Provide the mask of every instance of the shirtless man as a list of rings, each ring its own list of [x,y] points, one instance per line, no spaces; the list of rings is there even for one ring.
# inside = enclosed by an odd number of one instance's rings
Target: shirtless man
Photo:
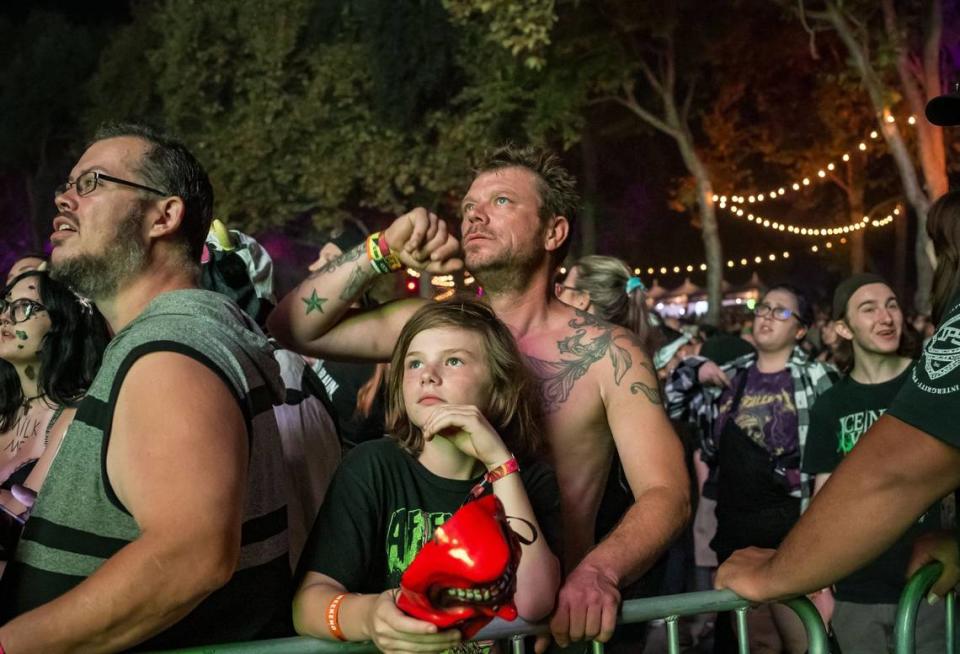
[[[467,268],[475,275],[499,318],[507,324],[541,383],[553,462],[559,482],[564,520],[564,559],[568,575],[550,625],[559,646],[583,639],[608,640],[613,633],[620,599],[619,589],[643,574],[685,524],[689,513],[688,481],[681,446],[662,408],[654,369],[631,333],[559,302],[553,295],[552,273],[563,258],[577,200],[572,178],[551,154],[507,148],[495,152],[476,177],[461,203],[463,248]],[[344,318],[347,308],[376,275],[364,244],[347,252],[308,278],[282,301],[268,322],[272,334],[291,348],[316,357],[388,360],[401,327],[424,300],[404,300]],[[408,266],[440,275],[460,268],[459,245],[444,222],[420,207],[396,219],[383,234],[391,252],[400,258],[392,267]],[[619,453],[636,501],[618,526],[602,543],[594,547],[594,522],[614,449]]]

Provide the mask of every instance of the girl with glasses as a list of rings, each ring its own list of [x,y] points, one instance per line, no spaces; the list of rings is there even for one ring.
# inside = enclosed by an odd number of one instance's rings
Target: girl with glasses
[[[102,353],[109,339],[107,327],[98,310],[41,270],[31,270],[15,276],[3,290],[0,299],[0,565],[7,560],[58,444],[72,417],[73,409],[88,387],[99,365]]]
[[[816,398],[828,389],[839,374],[833,366],[810,360],[799,346],[813,320],[812,306],[796,287],[784,284],[769,288],[756,308],[752,331],[756,350],[720,367],[700,357],[687,358],[673,373],[666,387],[669,415],[695,422],[702,431],[702,457],[711,467],[712,493],[716,501],[717,530],[711,544],[721,565],[735,550],[750,546],[776,547],[800,516],[801,508],[813,494],[812,477],[801,474],[800,463],[809,423],[809,410]],[[771,611],[786,653],[800,653],[806,651],[806,639],[799,621],[784,607],[774,606]],[[731,621],[723,618],[716,623],[715,652],[735,651],[735,639]]]

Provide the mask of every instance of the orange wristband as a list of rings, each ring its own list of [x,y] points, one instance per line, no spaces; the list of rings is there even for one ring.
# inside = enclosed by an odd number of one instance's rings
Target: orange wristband
[[[333,598],[327,608],[327,625],[332,635],[339,641],[345,641],[347,640],[343,633],[339,623],[339,616],[340,606],[347,593],[341,593]]]

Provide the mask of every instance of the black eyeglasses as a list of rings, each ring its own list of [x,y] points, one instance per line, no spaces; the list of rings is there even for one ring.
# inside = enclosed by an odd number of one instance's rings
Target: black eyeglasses
[[[791,317],[796,315],[791,309],[779,306],[775,307],[765,303],[757,304],[754,310],[754,314],[759,317],[765,317],[769,315],[779,321],[786,321]]]
[[[165,196],[170,194],[148,186],[107,175],[98,171],[89,171],[79,176],[74,182],[68,181],[56,188],[55,193],[55,197],[66,193],[71,187],[75,187],[79,196],[85,196],[93,192],[103,180],[151,192],[160,195]]]
[[[18,324],[26,321],[41,311],[46,311],[46,307],[40,303],[26,298],[22,298],[17,300],[11,301],[0,299],[0,316],[9,313],[12,324]]]
[[[564,290],[568,290],[577,293],[583,292],[582,290],[572,286],[567,286],[560,282],[555,282],[555,295],[560,296]]]

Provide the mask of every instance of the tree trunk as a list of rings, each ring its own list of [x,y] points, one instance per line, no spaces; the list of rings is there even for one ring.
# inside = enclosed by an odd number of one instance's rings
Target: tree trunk
[[[849,253],[850,273],[855,274],[865,272],[865,230],[861,229],[851,232],[848,237],[849,245]],[[851,221],[858,220],[862,217],[862,214],[851,207],[850,214]]]
[[[642,70],[651,86],[659,95],[663,105],[663,116],[657,116],[639,105],[633,93],[632,83],[624,86],[625,97],[620,99],[620,103],[629,109],[643,121],[673,138],[677,144],[687,169],[695,178],[697,193],[697,201],[701,222],[701,237],[703,242],[707,269],[707,293],[708,309],[705,321],[719,326],[722,303],[722,263],[723,257],[713,198],[713,189],[708,169],[697,153],[693,136],[688,127],[687,113],[692,90],[688,88],[688,97],[684,102],[682,112],[678,109],[675,94],[675,57],[672,39],[668,39],[667,47],[661,62],[659,80],[651,68],[642,63]]]
[[[907,296],[907,281],[906,277],[907,263],[907,245],[909,237],[909,212],[904,209],[901,215],[896,217],[893,222],[895,234],[895,259],[894,276],[895,290],[899,299],[906,300]]]
[[[889,110],[885,103],[883,84],[869,60],[863,46],[857,40],[835,3],[831,0],[827,5],[827,15],[830,22],[847,48],[859,72],[877,116],[880,128],[898,170],[906,199],[917,217],[917,237],[915,241],[917,273],[917,293],[915,299],[915,309],[928,314],[930,309],[929,294],[935,260],[932,248],[926,235],[926,217],[930,201],[922,188],[914,165],[901,134],[895,122],[888,122]]]
[[[865,166],[865,161],[861,160],[855,165],[849,161],[845,167],[846,178],[842,188],[845,193],[847,202],[849,223],[859,223],[864,215],[864,190],[866,181]],[[851,231],[848,236],[850,273],[855,274],[865,271],[865,229]]]
[[[942,29],[942,8],[940,0],[933,0],[927,4],[928,14],[924,17],[922,67],[919,73],[911,71],[911,55],[904,42],[892,0],[883,0],[882,4],[886,30],[895,48],[898,74],[903,92],[912,113],[917,119],[917,144],[920,165],[926,185],[927,206],[948,190],[945,152],[942,129],[931,124],[923,118],[926,102],[940,93],[941,88],[939,59]],[[929,297],[936,260],[932,245],[926,232],[926,209],[920,210],[914,206],[918,219],[916,240],[917,282],[916,308],[925,313],[929,313]]]
[[[582,161],[583,196],[584,200],[579,218],[580,242],[580,255],[586,255],[595,254],[597,250],[596,212],[598,192],[598,158],[596,144],[590,129],[586,126],[582,133],[580,141]],[[627,263],[633,265],[633,261]]]
[[[723,255],[713,197],[712,183],[706,167],[696,152],[691,135],[687,129],[681,129],[677,141],[682,157],[688,169],[696,180],[697,200],[701,222],[701,237],[703,242],[707,268],[707,287],[708,309],[705,322],[719,326],[722,303],[722,281],[723,269],[722,265]]]

